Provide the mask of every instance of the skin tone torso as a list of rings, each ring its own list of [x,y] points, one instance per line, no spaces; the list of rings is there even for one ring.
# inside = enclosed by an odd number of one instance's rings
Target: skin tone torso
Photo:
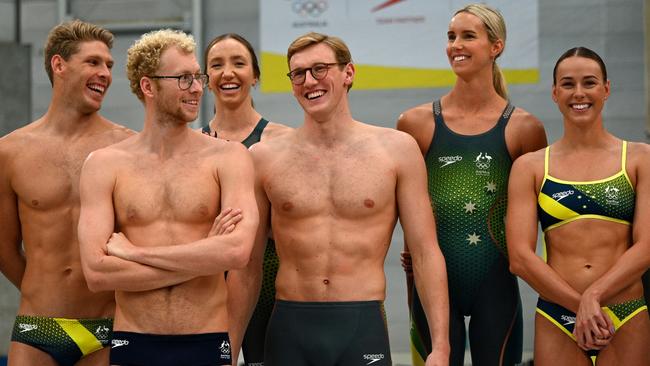
[[[202,88],[196,79],[187,90],[180,90],[174,79],[162,80],[159,85],[146,76],[141,83],[145,97],[145,128],[137,136],[92,154],[84,167],[82,178],[82,219],[80,233],[86,275],[93,289],[115,288],[117,305],[114,330],[155,334],[191,334],[228,331],[227,295],[224,271],[241,267],[247,263],[257,223],[252,180],[252,164],[244,147],[239,144],[216,139],[192,130],[186,124],[197,117]],[[200,70],[194,55],[172,47],[163,51],[158,74],[166,75],[197,74]],[[247,218],[228,234],[217,238],[212,231],[216,216],[224,207],[239,207]],[[250,234],[244,237],[238,234],[244,230]]]
[[[554,178],[571,182],[597,181],[611,177],[624,169],[636,194],[634,218],[631,225],[592,218],[579,219],[549,230],[544,234],[547,252],[547,263],[535,255],[537,236],[537,197],[544,179],[545,150],[541,150],[524,156],[513,165],[510,185],[507,230],[512,270],[528,282],[544,299],[558,304],[576,313],[574,334],[577,343],[542,316],[536,314],[535,329],[535,362],[544,365],[592,365],[583,350],[600,349],[596,365],[648,364],[650,359],[646,351],[650,338],[650,322],[645,312],[628,320],[612,337],[612,322],[600,307],[642,298],[643,292],[640,276],[647,268],[648,234],[647,225],[637,223],[647,221],[649,209],[647,181],[650,172],[647,166],[648,145],[628,142],[625,167],[622,167],[622,141],[604,130],[601,112],[605,101],[609,95],[609,82],[604,80],[599,65],[593,60],[581,57],[568,57],[558,65],[556,83],[553,88],[553,97],[564,117],[564,136],[550,147],[548,174]]]
[[[394,130],[376,127],[353,120],[350,114],[347,97],[347,86],[353,82],[354,68],[352,64],[335,66],[333,51],[324,44],[316,44],[293,55],[290,62],[291,70],[309,68],[318,63],[333,63],[326,76],[316,81],[308,70],[304,84],[294,85],[294,95],[306,113],[303,126],[271,140],[254,145],[251,150],[255,161],[259,202],[265,202],[270,214],[280,265],[276,283],[276,299],[323,302],[384,300],[386,283],[384,271],[384,263],[398,215],[406,234],[414,243],[416,275],[431,279],[424,288],[426,309],[434,325],[434,354],[426,365],[443,364],[448,360],[446,281],[443,259],[436,242],[435,225],[426,194],[426,179],[424,166],[415,143],[409,136]],[[429,300],[435,297],[438,301],[435,305]]]
[[[77,227],[80,209],[79,176],[83,162],[92,151],[108,146],[131,136],[133,132],[107,120],[98,114],[104,95],[110,85],[113,60],[107,46],[99,41],[80,42],[77,52],[65,60],[57,54],[52,59],[54,84],[52,100],[47,113],[40,119],[0,139],[0,208],[2,220],[0,267],[9,280],[20,289],[21,297],[18,311],[19,315],[32,315],[75,319],[113,317],[115,306],[113,291],[93,292],[89,290],[81,268]],[[12,342],[10,350],[10,365],[33,364],[50,365],[54,362],[48,355],[22,343]],[[106,362],[107,352],[101,350],[81,360],[78,365],[92,365]]]

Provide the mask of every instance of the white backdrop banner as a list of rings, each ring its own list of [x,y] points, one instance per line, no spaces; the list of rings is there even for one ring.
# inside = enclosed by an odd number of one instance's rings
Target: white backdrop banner
[[[287,75],[286,51],[290,43],[299,36],[311,31],[337,36],[344,40],[350,49],[357,70],[354,89],[428,88],[453,85],[455,77],[451,70],[445,53],[448,25],[453,13],[469,2],[449,0],[260,0],[262,92],[283,92],[292,90]],[[537,83],[539,78],[538,61],[538,0],[492,0],[485,2],[500,11],[506,20],[508,32],[505,53],[497,60],[505,74],[508,83]]]

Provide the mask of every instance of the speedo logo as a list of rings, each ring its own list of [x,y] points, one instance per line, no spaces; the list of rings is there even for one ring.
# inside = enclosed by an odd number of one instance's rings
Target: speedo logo
[[[562,324],[566,326],[568,325],[575,324],[576,317],[569,316],[565,315],[561,315],[560,319],[566,323]]]
[[[442,168],[448,165],[458,162],[462,160],[462,156],[455,155],[457,156],[446,156],[438,157],[438,161],[443,164],[439,167]]]
[[[38,329],[38,325],[34,324],[20,323],[18,325],[19,330],[20,328],[20,333],[26,332]]]
[[[128,342],[130,341],[126,340],[113,339],[111,343],[112,345],[111,349],[112,348],[115,348],[123,346],[126,346],[130,343]]]
[[[553,194],[552,197],[553,198],[557,201],[559,202],[561,200],[569,196],[574,194],[576,192],[573,190],[569,190],[565,191],[559,192]]]
[[[366,365],[370,365],[375,363],[385,358],[384,354],[364,354],[363,357],[364,360],[369,361]]]

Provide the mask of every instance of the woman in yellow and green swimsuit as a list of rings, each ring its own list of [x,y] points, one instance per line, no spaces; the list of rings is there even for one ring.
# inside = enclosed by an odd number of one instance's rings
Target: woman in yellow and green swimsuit
[[[595,52],[583,47],[567,50],[555,65],[552,96],[564,118],[564,136],[547,148],[523,156],[513,164],[510,177],[506,229],[511,270],[529,283],[540,294],[535,322],[535,365],[650,365],[650,326],[641,278],[650,263],[650,147],[645,144],[622,141],[609,133],[603,126],[602,110],[611,90],[605,64]],[[538,219],[543,230],[547,256],[546,262],[535,254]]]

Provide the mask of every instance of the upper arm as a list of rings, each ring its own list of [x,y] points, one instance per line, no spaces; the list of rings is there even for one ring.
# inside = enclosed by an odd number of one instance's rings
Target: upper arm
[[[242,209],[243,219],[236,227],[234,233],[244,236],[246,242],[252,243],[259,221],[258,214],[258,210],[255,198],[254,181],[255,177],[252,159],[249,153],[244,146],[238,143],[228,143],[228,152],[225,158],[222,158],[217,169],[217,173],[219,178],[221,197],[221,207],[225,208],[229,207]]]
[[[105,254],[106,244],[110,236],[114,231],[115,216],[112,197],[115,183],[115,174],[112,167],[110,154],[105,150],[100,150],[90,154],[83,166],[80,181],[80,193],[81,205],[78,229],[82,265],[85,271],[92,269],[92,265]]]
[[[397,121],[396,128],[397,130],[405,132],[414,138],[420,150],[421,155],[425,155],[427,152],[431,143],[435,127],[435,124],[433,120],[433,113],[430,104],[425,104],[406,111],[399,116]]]
[[[535,181],[534,160],[530,153],[515,161],[511,169],[508,188],[508,201],[506,219],[506,232],[508,247],[508,251],[510,258],[514,260],[518,254],[522,254],[530,251],[535,252],[537,240],[537,203]]]
[[[637,245],[650,246],[650,225],[646,225],[650,220],[650,158],[650,147],[646,144],[635,144],[639,151],[635,154],[637,162],[635,190],[636,192],[634,220],[633,223],[633,242]],[[650,254],[650,251],[645,252]]]
[[[0,150],[0,216],[1,220],[0,225],[0,270],[18,287],[19,278],[11,278],[18,275],[12,267],[23,262],[21,228],[18,209],[18,198],[16,193],[13,189],[11,182],[10,154],[2,147]]]
[[[511,121],[506,128],[506,141],[510,155],[513,160],[529,152],[534,152],[547,146],[547,139],[543,124],[533,115],[521,109],[516,109]]]
[[[401,136],[399,150],[397,166],[397,176],[396,197],[400,221],[405,233],[405,241],[408,242],[409,250],[413,254],[436,242],[435,220],[427,188],[427,176],[425,163],[416,143],[409,136]]]

